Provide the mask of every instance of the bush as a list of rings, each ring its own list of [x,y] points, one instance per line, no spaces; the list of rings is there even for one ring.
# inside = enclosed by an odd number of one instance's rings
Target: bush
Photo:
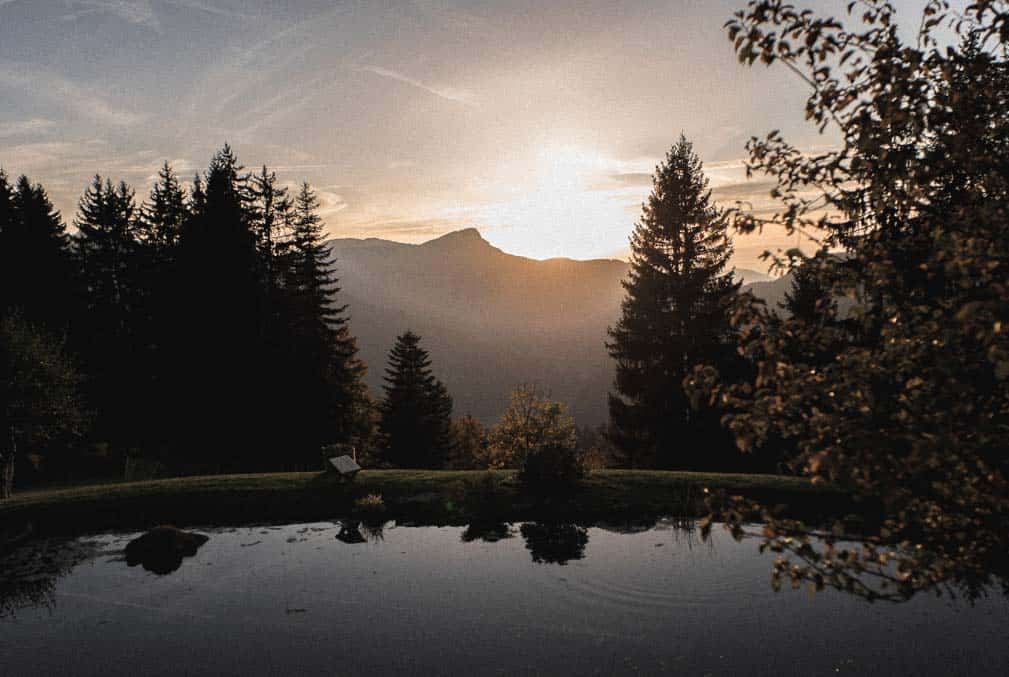
[[[381,494],[371,493],[355,499],[354,508],[354,514],[365,522],[371,524],[377,522],[384,522],[385,511],[386,507]]]
[[[526,454],[518,475],[520,483],[527,488],[538,489],[568,487],[586,476],[586,467],[580,454],[573,445],[569,445],[553,443],[533,449]]]

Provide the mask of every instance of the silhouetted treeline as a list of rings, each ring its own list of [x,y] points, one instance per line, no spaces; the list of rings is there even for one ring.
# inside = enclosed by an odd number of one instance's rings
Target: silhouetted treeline
[[[23,176],[12,185],[0,172],[0,316],[14,315],[65,340],[84,377],[82,392],[93,422],[88,441],[106,443],[118,454],[144,454],[177,471],[257,470],[318,467],[320,445],[353,439],[367,404],[355,339],[348,333],[346,309],[338,303],[338,285],[328,261],[316,196],[306,183],[293,196],[266,167],[256,174],[246,172],[226,145],[187,190],[166,163],[150,195],[141,202],[128,184],[96,176],[80,200],[71,235],[42,187]]]

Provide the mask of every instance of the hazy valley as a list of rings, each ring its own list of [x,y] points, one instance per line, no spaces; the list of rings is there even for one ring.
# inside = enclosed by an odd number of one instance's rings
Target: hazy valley
[[[421,335],[431,354],[436,375],[444,381],[454,398],[456,415],[469,414],[491,424],[504,409],[511,387],[522,382],[536,383],[569,405],[579,425],[595,425],[607,421],[606,397],[613,380],[613,363],[605,348],[607,327],[617,320],[628,263],[618,260],[531,259],[506,253],[484,240],[477,230],[470,227],[415,246],[381,239],[336,239],[329,242],[340,282],[342,303],[347,303],[351,328],[369,370],[366,379],[373,395],[379,396],[388,352],[397,335],[410,328]],[[785,279],[774,280],[753,270],[736,271],[753,293],[775,304],[791,282]]]

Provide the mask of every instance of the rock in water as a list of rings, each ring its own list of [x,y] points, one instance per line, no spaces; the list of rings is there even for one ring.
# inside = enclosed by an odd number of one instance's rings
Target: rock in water
[[[195,555],[198,549],[210,539],[207,535],[182,531],[173,526],[164,525],[155,528],[128,543],[125,549],[126,559],[129,566],[141,565],[147,570],[160,575],[171,573],[178,569],[181,565],[183,558]]]

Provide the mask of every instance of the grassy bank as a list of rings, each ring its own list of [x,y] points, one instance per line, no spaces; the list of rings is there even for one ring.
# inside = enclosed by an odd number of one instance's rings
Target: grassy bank
[[[143,528],[162,523],[182,525],[211,525],[330,519],[354,514],[356,499],[369,494],[381,494],[384,505],[383,517],[400,521],[433,524],[465,524],[475,520],[512,521],[549,518],[586,523],[647,520],[662,515],[697,515],[702,508],[703,488],[720,489],[769,502],[788,504],[806,513],[834,512],[843,498],[833,491],[813,488],[806,480],[778,476],[652,471],[598,471],[569,494],[535,498],[520,491],[511,472],[394,470],[370,470],[361,472],[356,481],[349,484],[323,473],[281,473],[193,477],[28,491],[0,504],[0,522],[8,533],[30,523],[36,533],[78,533],[125,528]]]

